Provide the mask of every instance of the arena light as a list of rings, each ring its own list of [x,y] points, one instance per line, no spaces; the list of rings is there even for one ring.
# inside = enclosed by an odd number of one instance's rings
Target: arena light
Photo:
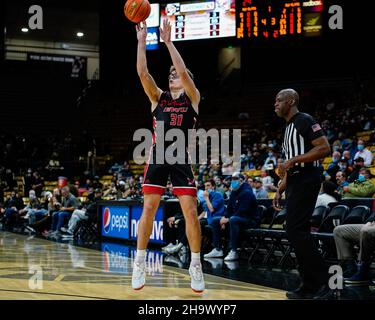
[[[25,27],[24,27],[20,30],[25,33],[29,31],[29,29]]]
[[[82,32],[77,32],[76,36],[77,34],[77,37],[83,37],[84,35],[84,33]]]

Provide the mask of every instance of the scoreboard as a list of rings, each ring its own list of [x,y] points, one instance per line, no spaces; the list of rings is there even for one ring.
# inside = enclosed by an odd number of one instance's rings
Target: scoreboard
[[[236,34],[236,18],[235,14],[236,0],[198,0],[193,1],[186,1],[161,4],[161,8],[160,17],[161,21],[167,17],[172,25],[171,36],[172,41],[204,39],[227,37],[234,37]]]
[[[308,0],[304,1],[298,0],[279,0],[275,1],[269,0],[239,0],[237,11],[237,39],[250,38],[260,38],[275,39],[285,37],[299,37],[320,36],[322,32],[322,26],[323,0]]]

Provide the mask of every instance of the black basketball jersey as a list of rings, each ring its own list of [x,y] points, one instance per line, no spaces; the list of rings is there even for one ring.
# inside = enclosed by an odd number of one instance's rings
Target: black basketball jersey
[[[290,119],[286,125],[284,132],[283,150],[284,158],[288,160],[299,155],[304,154],[308,152],[313,148],[312,141],[316,139],[325,135],[324,132],[318,123],[309,114],[298,112]],[[299,163],[294,166],[301,167],[315,167],[319,166],[318,160],[310,163]]]
[[[186,145],[188,141],[188,129],[194,129],[197,121],[198,115],[194,109],[188,96],[183,92],[178,98],[174,100],[170,92],[166,91],[161,94],[158,104],[152,113],[153,119],[153,128],[154,132],[153,139],[153,144],[157,143],[156,142],[156,135],[155,137],[157,121],[162,121],[164,124],[164,134],[166,134],[168,130],[173,129],[179,129],[183,131],[185,138]]]

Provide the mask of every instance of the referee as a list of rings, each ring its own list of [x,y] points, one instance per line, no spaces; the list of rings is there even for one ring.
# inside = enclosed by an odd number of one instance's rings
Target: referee
[[[318,166],[318,160],[330,154],[330,146],[321,127],[310,115],[298,111],[299,95],[294,89],[284,89],[277,94],[275,104],[275,113],[287,122],[284,133],[283,148],[285,162],[280,164],[279,169],[283,178],[276,193],[273,203],[274,207],[279,208],[279,201],[283,192],[286,191],[286,230],[287,236],[295,252],[298,263],[298,269],[302,281],[300,287],[296,290],[287,292],[287,298],[292,299],[317,299],[328,295],[330,291],[328,285],[328,270],[319,252],[315,246],[310,233],[310,221],[321,185],[321,170]]]

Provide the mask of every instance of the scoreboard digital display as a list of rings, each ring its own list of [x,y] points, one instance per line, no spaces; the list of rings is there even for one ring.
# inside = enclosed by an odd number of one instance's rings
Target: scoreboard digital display
[[[172,25],[171,36],[172,41],[193,40],[236,36],[236,17],[235,12],[236,4],[236,0],[202,0],[198,1],[189,1],[161,4],[161,13],[160,15],[161,21],[167,17]]]
[[[298,0],[240,0],[237,12],[237,39],[250,38],[258,38],[275,39],[285,37],[299,37],[320,36],[322,32],[322,24],[323,0],[308,0],[304,1]]]

